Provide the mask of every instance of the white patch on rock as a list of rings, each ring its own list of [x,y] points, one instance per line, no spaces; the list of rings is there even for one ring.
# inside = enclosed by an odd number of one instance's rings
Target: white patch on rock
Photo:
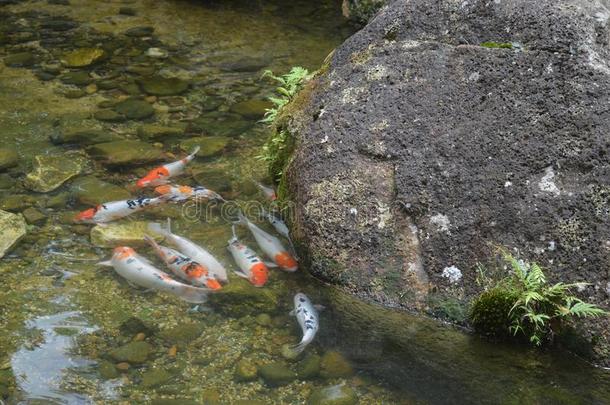
[[[553,171],[552,167],[547,167],[545,170],[545,175],[541,179],[538,184],[538,186],[541,191],[550,193],[556,196],[560,195],[560,190],[556,185],[553,180],[555,176],[555,172]]]
[[[343,90],[342,97],[342,103],[345,104],[356,104],[358,101],[359,96],[364,93],[365,93],[365,88],[361,87],[357,88],[347,88]]]
[[[450,222],[447,216],[439,213],[435,215],[430,218],[430,223],[437,226],[438,230],[442,232],[450,233],[449,227],[451,226]]]
[[[511,186],[512,186],[513,183],[511,181],[507,181],[504,183],[504,187],[507,188]]]
[[[450,283],[454,284],[460,281],[462,277],[462,273],[460,269],[453,265],[452,266],[446,267],[443,270],[442,275],[443,277],[448,279]]]
[[[476,82],[480,79],[480,75],[479,72],[474,72],[470,74],[467,80],[469,82]]]
[[[421,45],[421,43],[420,41],[412,40],[406,40],[402,42],[402,48],[405,49],[412,49],[417,47]]]
[[[369,129],[372,132],[380,132],[388,128],[389,126],[388,121],[385,119],[381,121],[372,125]]]
[[[389,206],[383,203],[379,203],[378,210],[379,211],[379,215],[377,227],[381,229],[385,228],[392,218],[391,210],[390,210]]]
[[[609,281],[606,285],[606,286],[605,290],[608,296],[610,296],[610,283]]]
[[[386,67],[379,64],[371,68],[366,72],[366,76],[367,80],[371,81],[375,81],[380,80],[388,76],[388,71]]]
[[[550,251],[554,251],[556,248],[556,242],[554,241],[549,241],[548,246],[548,250]]]

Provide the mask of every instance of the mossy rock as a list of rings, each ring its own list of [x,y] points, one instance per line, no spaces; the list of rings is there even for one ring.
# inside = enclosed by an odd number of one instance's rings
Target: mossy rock
[[[170,329],[162,330],[159,334],[164,340],[171,344],[176,344],[185,345],[198,338],[203,333],[204,329],[204,325],[201,323],[185,323],[174,326]]]
[[[345,357],[340,353],[336,351],[328,351],[322,356],[320,366],[320,375],[324,378],[341,378],[353,375],[354,371],[351,365]]]
[[[51,135],[50,139],[53,144],[68,144],[89,145],[115,141],[119,141],[124,139],[121,136],[106,130],[96,129],[89,129],[85,128],[83,129],[79,129],[65,130]]]
[[[122,122],[126,121],[126,117],[110,109],[103,109],[95,112],[93,115],[94,118],[100,121],[107,122]]]
[[[258,367],[258,374],[264,381],[267,385],[275,387],[276,386],[280,386],[288,384],[297,378],[297,374],[282,363],[278,362],[271,363],[267,364]]]
[[[134,120],[139,120],[147,118],[154,115],[154,110],[152,106],[147,102],[143,100],[135,99],[128,99],[116,104],[113,108],[113,110],[129,119]]]
[[[216,155],[222,152],[226,148],[230,141],[230,138],[226,137],[218,136],[212,136],[210,137],[197,137],[188,139],[184,141],[180,144],[181,149],[187,152],[191,151],[195,146],[199,146],[200,149],[197,155],[203,157],[208,157]]]
[[[62,57],[61,61],[65,66],[73,68],[77,68],[86,67],[91,65],[101,60],[105,57],[105,51],[100,48],[82,48],[67,53]]]
[[[188,399],[172,398],[173,399],[167,398],[160,398],[158,399],[154,399],[151,401],[151,405],[201,405],[201,403],[195,400]],[[205,401],[204,404],[208,404]]]
[[[271,108],[273,105],[270,101],[257,99],[250,99],[252,100],[247,100],[234,104],[230,107],[230,111],[236,114],[238,114],[247,119],[261,119],[265,113],[267,109]]]
[[[108,361],[104,360],[103,360],[98,363],[98,370],[100,374],[101,377],[105,380],[113,379],[118,378],[120,374],[119,373],[116,368],[115,365]]]
[[[4,65],[11,67],[28,67],[34,65],[35,61],[35,58],[33,54],[29,52],[20,52],[22,53],[17,53],[9,55],[4,58]]]
[[[184,135],[185,127],[172,127],[153,124],[145,124],[138,128],[137,132],[139,137],[146,140],[150,139],[154,139],[154,140],[172,137],[178,137]]]
[[[110,357],[117,362],[127,362],[131,364],[141,364],[145,362],[153,352],[153,347],[149,343],[141,341],[136,342],[131,342],[125,345],[113,350],[109,353]]]
[[[11,212],[20,212],[35,202],[32,197],[24,194],[12,194],[0,200],[0,209]]]
[[[30,207],[23,210],[22,214],[28,224],[33,225],[42,225],[46,222],[47,216],[39,210],[32,207]]]
[[[132,140],[126,140],[97,144],[92,146],[87,149],[88,153],[96,159],[102,160],[106,164],[111,166],[144,164],[158,161],[164,158],[161,150],[145,142]]]
[[[234,376],[235,381],[239,382],[243,382],[256,380],[258,375],[258,371],[256,365],[251,361],[247,359],[241,359],[236,365],[235,369]]]
[[[95,206],[107,202],[118,201],[131,198],[131,194],[125,189],[121,187],[101,180],[93,176],[83,176],[73,181],[70,188],[72,196],[77,199],[78,202],[82,204]]]
[[[140,221],[125,222],[104,224],[104,226],[97,225],[92,228],[90,234],[90,240],[92,244],[99,247],[112,248],[119,246],[147,246],[143,238],[146,235],[153,237],[159,242],[164,238],[155,234],[148,229],[148,222]]]
[[[173,376],[171,373],[163,369],[152,369],[144,372],[141,376],[141,386],[145,388],[151,388],[159,386],[164,384],[170,380]]]
[[[88,72],[84,71],[80,71],[76,72],[70,72],[63,74],[60,78],[61,81],[66,84],[70,84],[78,86],[85,86],[91,83],[93,79],[89,76]]]
[[[298,363],[296,369],[298,378],[302,380],[312,379],[318,377],[320,372],[321,364],[321,357],[315,354],[311,354],[302,360]]]
[[[509,317],[509,313],[517,298],[516,293],[502,287],[497,287],[484,292],[473,302],[470,313],[470,320],[477,333],[494,338],[505,338],[510,336],[509,329],[511,322]]]
[[[344,384],[340,384],[318,389],[313,392],[307,402],[308,405],[353,405],[358,403],[358,397],[355,391],[346,385]]]
[[[147,336],[152,336],[158,332],[158,328],[154,325],[150,325],[146,323],[140,319],[135,317],[130,317],[121,323],[119,327],[120,332],[124,336],[130,337],[134,336],[139,333],[143,333]]]
[[[247,315],[257,315],[263,312],[274,312],[279,301],[278,290],[272,287],[259,288],[255,287],[246,280],[239,278],[235,278],[220,290],[210,295],[208,301],[210,305],[215,307],[219,311],[231,316],[235,316],[239,317]]]
[[[24,183],[25,187],[33,191],[45,193],[55,190],[68,180],[77,175],[81,172],[84,162],[83,156],[74,154],[72,155],[62,154],[64,155],[38,155],[34,156],[32,171],[27,174]]]
[[[151,95],[160,96],[168,96],[181,94],[188,90],[189,86],[189,82],[178,78],[166,78],[158,76],[155,76],[139,80],[138,83],[143,91]]]
[[[19,160],[19,156],[16,150],[12,148],[0,148],[0,171],[2,171],[12,167],[17,166]]]

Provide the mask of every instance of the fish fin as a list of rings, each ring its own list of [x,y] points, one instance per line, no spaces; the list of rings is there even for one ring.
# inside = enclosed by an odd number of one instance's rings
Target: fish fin
[[[200,150],[200,146],[195,146],[189,155],[189,158],[192,159],[194,158],[199,151]]]
[[[171,220],[168,216],[166,223],[166,229],[169,234],[171,234]]]
[[[238,219],[237,221],[233,221],[233,224],[242,225],[248,226],[249,221],[244,215],[242,211],[240,210],[238,213]]]
[[[293,243],[289,235],[287,235],[286,238],[289,243],[290,252],[291,254],[295,259],[295,260],[299,261],[300,259],[297,254]]]
[[[316,310],[321,311],[325,310],[327,308],[323,305],[317,304],[315,304],[313,305]]]
[[[233,272],[238,276],[246,279],[250,279],[249,278],[246,274],[241,271],[233,270]]]
[[[230,244],[235,241],[239,241],[238,240],[236,233],[235,224],[232,224],[231,227],[232,233],[232,237],[229,241],[229,245]]]
[[[143,238],[157,253],[162,259],[163,257],[162,252],[159,245],[158,244],[151,236],[145,234]]]
[[[309,342],[301,341],[301,342],[297,344],[290,347],[290,351],[291,349],[297,355],[302,353]]]
[[[150,231],[156,234],[161,235],[165,237],[169,236],[170,234],[167,230],[163,228],[161,224],[157,223],[149,223],[147,227],[149,231]]]
[[[296,314],[294,309],[289,312],[289,316],[295,316],[295,314]]]
[[[99,266],[104,266],[113,267],[111,260],[105,260],[107,261],[103,261],[96,263]]]
[[[279,267],[276,263],[267,261],[262,262],[269,268],[277,268]]]
[[[200,304],[207,301],[208,297],[209,290],[204,288],[190,286],[184,285],[181,289],[177,295],[182,299],[190,303]]]

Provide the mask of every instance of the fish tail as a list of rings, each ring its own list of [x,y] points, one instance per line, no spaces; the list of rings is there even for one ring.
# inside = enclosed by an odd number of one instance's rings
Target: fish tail
[[[293,351],[294,354],[299,354],[303,352],[306,347],[306,346],[310,343],[304,340],[299,343],[290,347],[290,350]]]
[[[239,225],[243,225],[247,226],[249,223],[249,221],[245,216],[241,210],[239,210],[238,215],[238,219],[235,221],[233,221],[233,224]]]
[[[185,301],[198,304],[203,303],[207,301],[208,297],[209,290],[202,288],[185,285],[177,292],[178,296]]]
[[[200,150],[200,146],[195,146],[191,152],[187,157],[188,160],[190,161],[194,159],[196,155],[199,151]]]
[[[148,230],[152,232],[162,236],[167,237],[171,236],[171,232],[167,229],[163,228],[162,224],[156,223],[149,223],[147,227],[148,227]]]

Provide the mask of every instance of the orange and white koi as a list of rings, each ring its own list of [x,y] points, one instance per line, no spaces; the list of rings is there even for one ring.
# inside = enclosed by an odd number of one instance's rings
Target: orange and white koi
[[[262,287],[267,282],[269,270],[263,261],[258,257],[256,253],[238,240],[235,231],[235,227],[233,224],[232,229],[233,237],[228,242],[228,246],[227,248],[232,255],[240,270],[238,271],[233,271],[240,277],[248,279],[255,287]]]
[[[259,182],[254,182],[257,186],[267,198],[271,201],[276,201],[277,197],[275,190],[272,188],[264,185]]]
[[[267,211],[263,209],[262,212],[265,217],[268,221],[275,229],[278,233],[284,237],[288,241],[290,245],[291,252],[296,258],[296,252],[292,241],[290,237],[289,230],[286,224],[278,216],[271,212]]]
[[[173,279],[170,276],[156,268],[143,257],[139,255],[130,247],[118,247],[114,249],[112,258],[108,261],[98,263],[99,265],[112,266],[116,272],[130,283],[144,288],[157,290],[171,294],[191,303],[202,303],[206,301],[209,290],[184,284]]]
[[[153,232],[162,235],[182,253],[197,262],[205,266],[208,270],[210,275],[222,282],[228,281],[227,272],[223,265],[211,254],[205,249],[187,238],[176,235],[171,232],[171,226],[170,221],[168,218],[167,229],[164,229],[159,223],[152,223],[147,227]]]
[[[101,204],[93,208],[88,209],[77,214],[74,219],[75,222],[90,223],[105,223],[125,217],[133,213],[141,211],[147,208],[154,207],[166,202],[171,199],[171,195],[165,195],[154,198],[142,197],[134,199],[110,202]]]
[[[174,275],[197,286],[205,286],[213,290],[217,290],[222,287],[216,279],[210,276],[207,268],[185,255],[173,249],[157,244],[153,238],[145,235],[144,240],[151,245],[155,252],[164,262]]]
[[[138,188],[151,187],[167,183],[168,179],[179,175],[183,173],[187,165],[193,160],[200,149],[198,145],[189,155],[182,159],[174,162],[163,165],[149,171],[147,175],[137,181],[136,185]]]
[[[289,314],[296,316],[298,322],[301,327],[303,334],[301,342],[291,348],[294,353],[300,353],[304,350],[306,346],[312,342],[319,328],[319,318],[316,308],[305,294],[301,293],[297,293],[294,297],[294,309]]]
[[[250,230],[262,251],[275,263],[282,269],[291,272],[298,270],[298,264],[294,257],[289,253],[278,238],[269,234],[251,222],[240,211],[239,216],[239,220],[234,223],[246,226]]]
[[[168,194],[172,196],[172,201],[184,201],[190,199],[198,200],[203,199],[225,201],[219,194],[202,186],[194,186],[196,187],[173,185],[160,185],[155,188],[155,193],[162,195]]]

